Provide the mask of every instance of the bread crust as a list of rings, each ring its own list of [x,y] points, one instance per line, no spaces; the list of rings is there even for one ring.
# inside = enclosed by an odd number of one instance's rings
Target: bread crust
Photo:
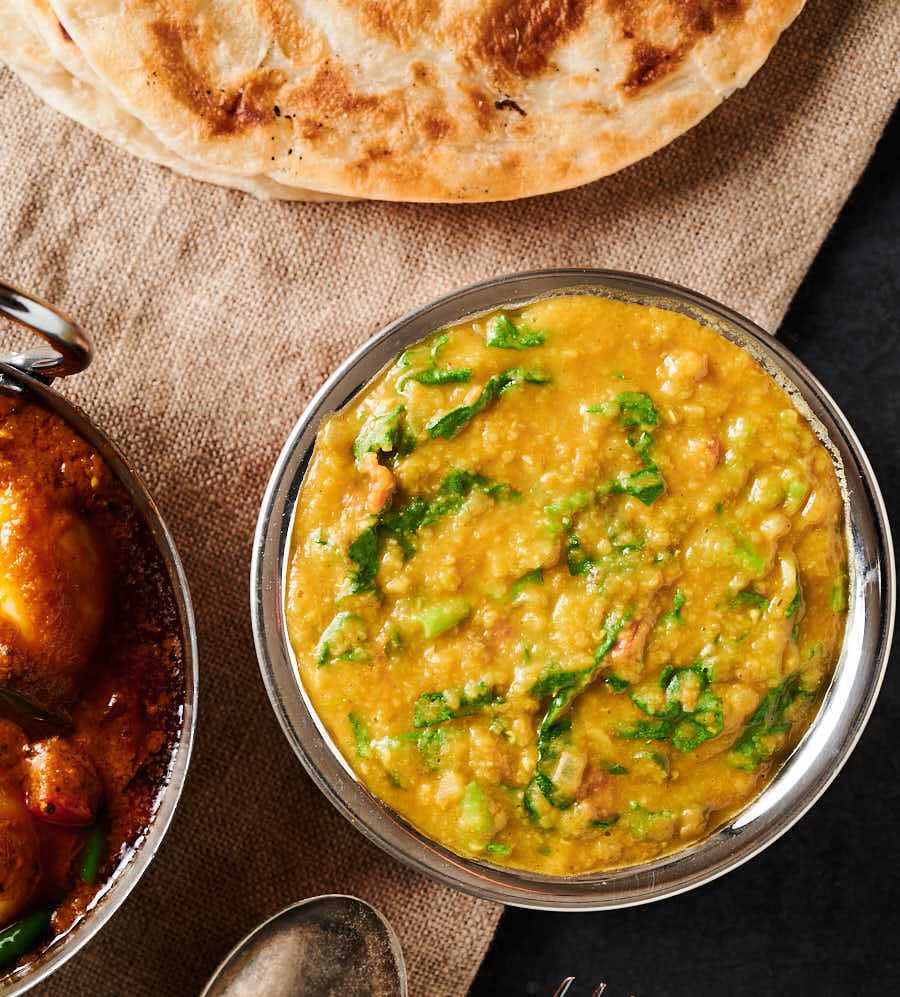
[[[571,187],[608,175],[655,151],[697,123],[760,68],[780,34],[802,8],[803,0],[305,0],[256,0],[241,4],[218,0],[49,0],[54,12],[90,67],[119,102],[180,156],[226,174],[270,175],[279,183],[349,196],[408,201],[479,201],[512,199]]]

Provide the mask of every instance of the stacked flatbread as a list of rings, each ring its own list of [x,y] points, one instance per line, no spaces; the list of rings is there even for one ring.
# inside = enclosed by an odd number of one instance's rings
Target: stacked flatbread
[[[605,176],[655,151],[697,123],[758,69],[805,0],[216,0],[0,0],[0,56],[44,101],[123,148],[189,176],[267,197],[317,201],[345,197],[416,201],[483,201],[518,198],[568,188]]]

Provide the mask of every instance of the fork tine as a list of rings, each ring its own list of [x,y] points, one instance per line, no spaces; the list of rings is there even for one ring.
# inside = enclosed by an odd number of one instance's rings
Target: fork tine
[[[553,997],[564,997],[569,991],[572,985],[575,981],[574,977],[569,976],[561,981],[557,989],[554,993]]]
[[[600,997],[604,993],[607,988],[606,982],[601,982],[595,989],[593,992],[592,997]]]

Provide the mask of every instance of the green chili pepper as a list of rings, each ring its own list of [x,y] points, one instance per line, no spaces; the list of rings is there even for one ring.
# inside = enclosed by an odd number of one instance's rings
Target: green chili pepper
[[[0,966],[8,966],[32,950],[40,939],[49,932],[53,907],[44,905],[0,931]]]
[[[97,824],[89,833],[84,849],[80,874],[81,881],[89,885],[94,885],[98,876],[105,849],[106,830],[101,824]]]

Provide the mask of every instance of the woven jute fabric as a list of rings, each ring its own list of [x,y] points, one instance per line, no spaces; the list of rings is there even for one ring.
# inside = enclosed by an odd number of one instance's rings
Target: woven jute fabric
[[[327,892],[357,893],[383,910],[397,927],[408,959],[413,995],[460,997],[466,991],[492,936],[501,909],[423,880],[370,846],[321,796],[288,748],[269,708],[252,648],[248,608],[248,570],[251,538],[261,494],[281,443],[312,393],[338,362],[388,320],[460,285],[510,271],[560,265],[591,265],[635,270],[693,286],[773,329],[870,154],[900,90],[900,7],[895,0],[811,0],[758,76],[699,127],[648,161],[581,190],[519,203],[462,207],[356,203],[313,205],[266,203],[192,182],[130,158],[44,107],[7,72],[0,76],[0,274],[70,310],[93,335],[98,356],[90,371],[61,386],[126,448],[158,499],[183,555],[199,618],[201,694],[196,751],[179,811],[162,849],[139,887],[101,935],[42,989],[49,996],[195,994],[222,956],[253,924],[297,898]]]

